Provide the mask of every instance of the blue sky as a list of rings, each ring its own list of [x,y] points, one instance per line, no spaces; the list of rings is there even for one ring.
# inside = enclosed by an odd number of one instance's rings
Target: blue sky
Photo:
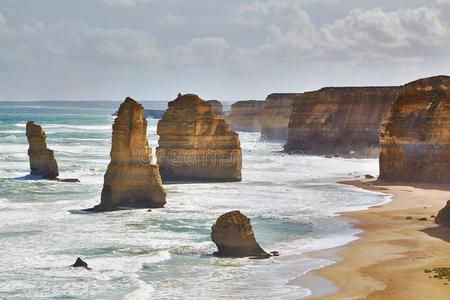
[[[390,85],[402,84],[420,77],[450,73],[450,0],[370,0],[230,0],[224,1],[212,0],[0,0],[0,100],[72,100],[103,99],[120,100],[129,95],[137,99],[171,100],[179,93],[194,92],[204,98],[234,101],[242,99],[264,99],[267,94],[274,92],[299,92],[327,86]]]

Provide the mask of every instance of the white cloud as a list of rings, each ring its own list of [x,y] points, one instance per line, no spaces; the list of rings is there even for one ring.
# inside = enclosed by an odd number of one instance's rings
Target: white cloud
[[[150,0],[101,0],[103,1],[107,4],[111,6],[119,6],[130,7],[134,7],[138,5],[149,1]]]
[[[183,17],[182,16],[171,13],[168,13],[158,19],[158,22],[161,24],[165,25],[174,26],[179,25],[185,23],[185,21]]]
[[[178,46],[172,51],[173,61],[184,64],[189,65],[204,65],[217,64],[222,62],[229,47],[229,45],[225,38],[221,37],[208,37],[206,38],[194,38],[184,45]]]

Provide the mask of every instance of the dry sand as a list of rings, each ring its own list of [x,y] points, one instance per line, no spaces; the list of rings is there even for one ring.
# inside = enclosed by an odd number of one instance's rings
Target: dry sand
[[[441,227],[434,224],[434,220],[431,216],[437,214],[450,198],[450,186],[393,184],[385,185],[381,182],[356,180],[343,183],[366,189],[381,191],[393,195],[393,201],[385,205],[372,208],[366,211],[343,213],[342,215],[355,220],[355,226],[363,230],[359,235],[360,239],[339,250],[338,255],[343,259],[334,265],[318,270],[316,274],[334,282],[338,288],[340,292],[326,296],[322,296],[313,289],[313,293],[321,299],[393,299],[397,300],[406,299],[450,299],[450,281],[430,278],[435,274],[425,274],[424,269],[432,269],[436,267],[450,267],[450,228]],[[427,221],[419,221],[420,218],[427,218]],[[407,217],[413,218],[408,221]]]

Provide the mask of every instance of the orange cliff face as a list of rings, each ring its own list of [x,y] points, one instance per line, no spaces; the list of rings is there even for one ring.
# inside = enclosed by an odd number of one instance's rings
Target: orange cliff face
[[[269,95],[265,101],[262,114],[261,121],[261,138],[270,141],[281,141],[285,142],[287,140],[288,132],[288,128],[291,112],[291,105],[292,101],[295,97],[299,95],[294,93],[290,94],[289,93],[285,94],[273,94]]]
[[[210,103],[192,94],[180,95],[173,101],[169,102],[169,107],[163,117],[158,123],[157,133],[160,137],[157,155],[163,181],[197,181],[204,182],[241,181],[242,152],[240,146],[239,136],[228,124],[224,117],[215,114]]]
[[[398,98],[391,107],[382,126],[381,137],[380,162],[380,179],[391,181],[416,182],[450,182],[450,76],[438,76],[418,80],[405,85],[402,89]]]
[[[233,128],[238,131],[249,132],[261,132],[261,120],[262,112],[264,105],[264,101],[250,100],[246,101],[239,101],[235,103],[231,106],[231,112],[228,118],[228,120]]]
[[[377,157],[379,150],[379,137],[381,124],[392,102],[397,98],[399,87],[343,87],[341,88],[324,88],[318,91],[304,93],[295,98],[293,102],[288,134],[288,140],[284,150],[291,152],[316,155],[334,155],[346,157]]]
[[[30,167],[31,171],[30,174],[33,175],[41,176],[45,179],[56,180],[59,174],[58,171],[58,167],[57,163],[55,159],[53,150],[47,149],[46,139],[47,137],[41,126],[33,123],[32,121],[28,121],[26,125],[26,134],[29,144],[28,154],[30,159]]]
[[[158,166],[151,164],[151,149],[149,146],[147,136],[147,122],[144,116],[144,110],[143,106],[131,98],[127,98],[121,105],[113,125],[111,156],[111,160],[104,177],[104,184],[101,196],[101,204],[91,209],[95,211],[104,211],[120,209],[121,207],[142,208],[159,208],[164,206],[166,202],[166,193],[163,187]]]

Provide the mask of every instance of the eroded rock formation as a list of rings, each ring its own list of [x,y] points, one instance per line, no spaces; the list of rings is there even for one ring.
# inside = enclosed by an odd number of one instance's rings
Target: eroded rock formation
[[[261,135],[262,139],[266,139],[269,141],[286,141],[288,134],[288,128],[291,111],[291,101],[299,94],[272,94],[267,97],[264,105],[262,114],[261,123]]]
[[[166,202],[166,194],[161,181],[158,165],[152,165],[151,150],[148,143],[147,134],[147,122],[144,116],[144,109],[142,105],[130,98],[126,98],[119,108],[118,115],[114,122],[113,126],[111,155],[111,160],[104,177],[104,184],[101,196],[101,203],[92,209],[95,211],[105,211],[114,210],[122,208],[158,208],[163,207]]]
[[[219,250],[213,254],[222,257],[270,257],[271,255],[267,253],[260,247],[255,238],[250,219],[239,211],[234,211],[221,215],[211,229],[212,231],[211,236],[212,240],[216,245]]]
[[[450,225],[450,200],[449,200],[446,205],[437,215],[435,219],[435,223],[437,224],[444,225]]]
[[[324,88],[318,91],[304,93],[297,96],[293,102],[288,134],[288,140],[284,150],[288,152],[293,152],[316,155],[336,155],[346,157],[377,157],[379,152],[379,144],[380,126],[392,102],[397,98],[399,87],[344,87],[342,88]]]
[[[211,104],[212,108],[214,113],[218,115],[223,115],[223,106],[221,102],[217,100],[208,100],[207,102]]]
[[[59,174],[58,171],[58,167],[57,163],[55,159],[53,150],[47,149],[46,139],[47,137],[41,126],[33,123],[32,121],[28,121],[26,125],[26,134],[29,144],[28,154],[30,159],[30,164],[31,174],[34,175],[41,176],[45,179],[56,180]]]
[[[247,101],[239,101],[231,105],[231,111],[228,119],[231,125],[234,129],[238,131],[251,132],[261,132],[261,121],[262,113],[264,105],[264,101],[249,100]]]
[[[389,181],[424,182],[450,182],[450,76],[436,76],[415,81],[403,86],[399,96],[390,109],[383,124],[381,132],[380,170],[380,178]]]
[[[160,137],[157,155],[163,180],[176,181],[241,181],[242,153],[238,134],[230,128],[223,116],[216,115],[213,111],[211,104],[192,94],[181,95],[173,101],[169,102],[169,107],[158,125],[157,132]]]

